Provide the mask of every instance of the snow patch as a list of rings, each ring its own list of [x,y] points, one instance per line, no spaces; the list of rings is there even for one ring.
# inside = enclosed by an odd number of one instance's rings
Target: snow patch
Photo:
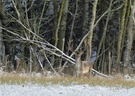
[[[36,85],[37,84],[33,85],[13,85],[1,84],[0,87],[0,96],[135,96],[135,88],[129,88],[113,87],[107,87],[97,86],[81,85],[61,86],[63,85],[50,85],[46,86]]]

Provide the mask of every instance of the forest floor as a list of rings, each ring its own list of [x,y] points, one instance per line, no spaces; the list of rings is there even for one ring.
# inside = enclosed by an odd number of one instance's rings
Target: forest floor
[[[0,96],[135,96],[135,81],[134,77],[122,78],[115,77],[115,78],[110,76],[110,78],[95,77],[89,78],[85,77],[81,78],[77,78],[66,76],[68,77],[45,77],[39,73],[27,74],[22,74],[10,73],[0,72]]]

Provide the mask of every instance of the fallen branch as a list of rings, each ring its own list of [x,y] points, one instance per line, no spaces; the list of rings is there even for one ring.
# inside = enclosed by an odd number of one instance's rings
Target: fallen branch
[[[94,72],[99,75],[103,77],[109,78],[110,77],[106,75],[97,71],[94,69],[92,69],[92,72]]]
[[[72,64],[75,64],[75,59],[72,58],[72,57],[74,53],[74,51],[71,56],[66,55],[65,53],[53,45],[46,41],[44,42],[33,40],[31,40],[27,38],[27,39],[21,36],[20,35],[13,32],[5,28],[1,27],[0,28],[1,29],[2,29],[8,32],[9,33],[10,33],[20,38],[21,39],[14,39],[15,41],[22,42],[26,41],[27,42],[37,46],[37,47],[42,48],[42,50],[46,51],[55,55],[56,56],[60,57],[64,59]],[[94,69],[92,69],[92,71],[101,76],[109,78],[107,77],[110,77],[106,75],[99,72]],[[79,47],[79,46],[75,49],[77,50]],[[79,45],[81,45],[80,43]],[[85,39],[85,36],[84,37]]]

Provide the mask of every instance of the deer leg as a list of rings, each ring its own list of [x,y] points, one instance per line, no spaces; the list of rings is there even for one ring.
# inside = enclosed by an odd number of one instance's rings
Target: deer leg
[[[90,72],[92,72],[90,68],[89,73],[89,78],[91,78],[92,73]]]
[[[84,76],[83,75],[82,70],[80,73],[80,77]]]
[[[16,67],[16,71],[20,71],[19,70],[20,61],[16,61],[16,65],[17,63]]]
[[[77,68],[75,72],[76,77],[79,77],[80,73],[79,75],[79,72]]]
[[[91,76],[91,72],[89,72],[88,77],[89,79]]]

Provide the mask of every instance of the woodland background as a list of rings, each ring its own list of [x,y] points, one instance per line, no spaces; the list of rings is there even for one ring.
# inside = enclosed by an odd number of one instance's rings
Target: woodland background
[[[82,57],[82,60],[90,60],[93,65],[93,68],[98,71],[103,73],[112,75],[116,73],[125,74],[133,74],[135,66],[135,20],[134,16],[135,12],[135,0],[1,0],[0,3],[0,66],[3,71],[11,72],[15,71],[22,72],[43,72],[45,75],[47,70],[54,72],[69,74],[73,74],[74,69],[75,57],[74,55],[76,51],[84,50],[85,51]]]

